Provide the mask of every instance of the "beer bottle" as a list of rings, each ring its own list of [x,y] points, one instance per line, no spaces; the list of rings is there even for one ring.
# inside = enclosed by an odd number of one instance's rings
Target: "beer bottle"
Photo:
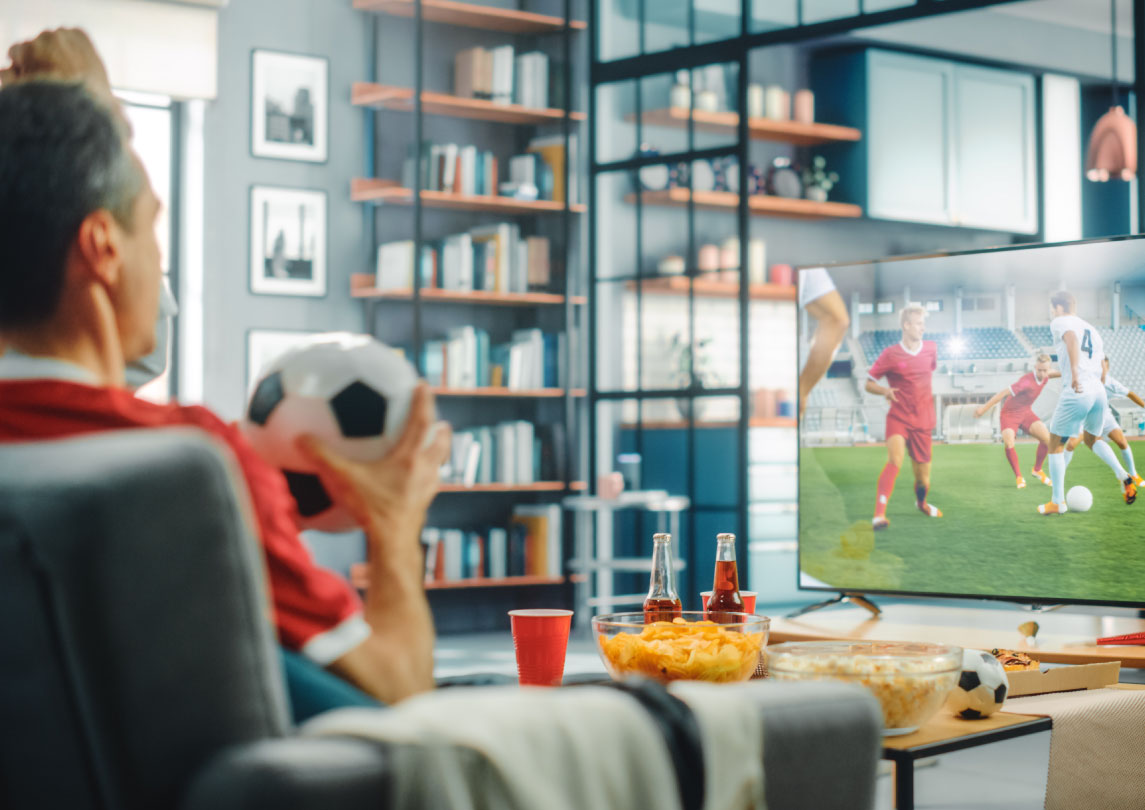
[[[645,624],[660,621],[670,622],[681,615],[682,605],[674,583],[674,569],[671,552],[671,534],[658,533],[653,536],[654,547],[649,592],[643,604]]]
[[[744,612],[744,604],[739,591],[737,567],[735,553],[735,535],[728,533],[717,534],[717,545],[714,580],[711,596],[708,605],[708,619],[716,623],[725,624],[738,623],[741,619],[728,614]]]

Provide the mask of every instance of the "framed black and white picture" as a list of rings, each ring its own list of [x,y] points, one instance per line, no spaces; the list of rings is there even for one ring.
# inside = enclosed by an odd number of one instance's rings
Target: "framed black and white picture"
[[[288,350],[308,339],[316,333],[304,331],[251,329],[247,333],[246,394],[248,399],[264,369],[274,360]]]
[[[251,192],[251,249],[250,288],[253,293],[304,296],[324,296],[326,292],[326,193],[321,191],[261,186],[253,186]]]
[[[327,159],[328,63],[325,58],[290,54],[256,49],[253,53],[252,82],[252,152],[254,156],[324,163]]]

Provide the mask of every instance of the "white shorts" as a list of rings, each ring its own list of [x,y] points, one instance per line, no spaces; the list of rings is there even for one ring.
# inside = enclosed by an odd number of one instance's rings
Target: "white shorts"
[[[1121,428],[1120,424],[1109,408],[1107,407],[1100,434],[1096,434],[1103,437],[1108,437],[1111,432]]]
[[[1083,392],[1079,394],[1067,384],[1063,384],[1062,392],[1053,414],[1050,425],[1050,432],[1066,440],[1077,435],[1083,429],[1095,436],[1102,436],[1102,427],[1109,411],[1106,393],[1099,380],[1082,381]]]

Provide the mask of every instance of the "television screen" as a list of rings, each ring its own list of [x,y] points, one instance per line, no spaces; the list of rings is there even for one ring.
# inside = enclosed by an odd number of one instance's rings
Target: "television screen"
[[[885,260],[801,271],[800,367],[816,340],[815,298],[833,294],[826,273],[850,315],[849,328],[825,375],[806,398],[799,426],[799,586],[833,591],[981,597],[1033,602],[1145,605],[1145,433],[1145,237],[1125,238]]]

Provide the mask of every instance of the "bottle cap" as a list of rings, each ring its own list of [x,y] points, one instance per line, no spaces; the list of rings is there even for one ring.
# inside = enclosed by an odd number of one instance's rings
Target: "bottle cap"
[[[721,533],[717,535],[717,541],[733,541],[736,539],[736,535],[731,533]]]
[[[653,538],[654,542],[659,541],[671,541],[671,534],[667,533],[654,533]]]

